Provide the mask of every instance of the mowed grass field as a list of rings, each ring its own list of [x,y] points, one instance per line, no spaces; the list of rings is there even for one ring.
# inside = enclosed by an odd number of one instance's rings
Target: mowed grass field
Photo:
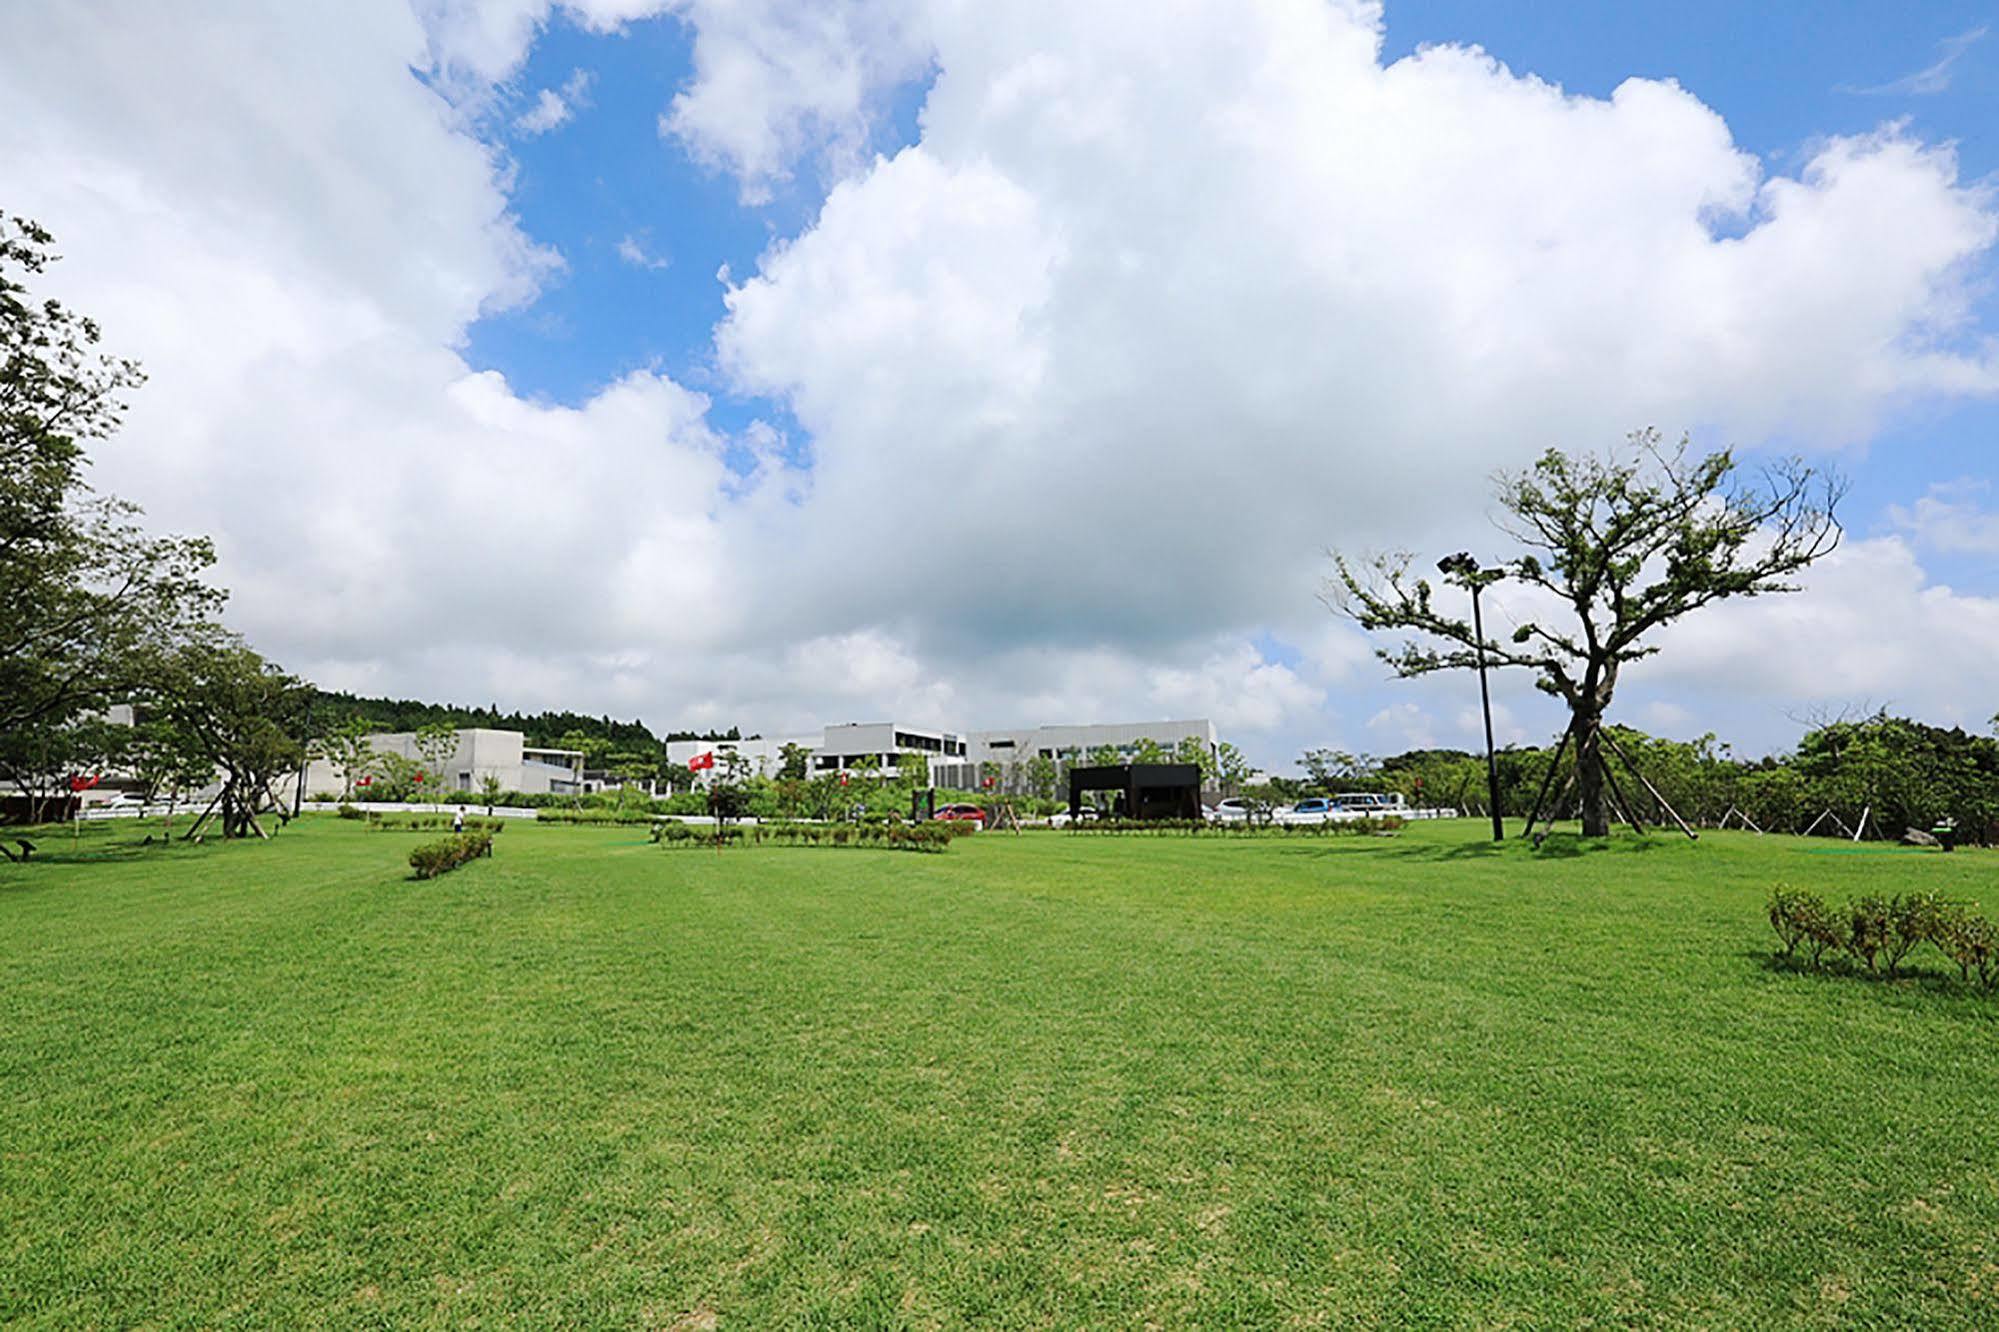
[[[412,838],[316,817],[261,844],[106,857],[96,830],[72,862],[0,866],[0,1322],[28,1327],[593,1326],[1999,1327],[1999,1002],[1922,978],[1893,984],[1773,969],[1763,899],[1775,881],[1846,894],[1932,888],[1999,908],[1999,855],[1929,854],[1745,836],[1490,850],[1475,823],[1415,828],[1397,839],[1251,840],[984,834],[936,856],[825,849],[662,850],[628,829],[509,827],[492,858],[427,884],[406,880]]]

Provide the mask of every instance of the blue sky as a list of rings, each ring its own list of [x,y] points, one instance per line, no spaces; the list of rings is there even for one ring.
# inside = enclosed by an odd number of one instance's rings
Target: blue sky
[[[523,393],[573,405],[634,368],[657,366],[712,397],[716,422],[737,431],[758,417],[797,432],[782,403],[735,393],[714,373],[711,334],[724,313],[719,269],[747,276],[766,248],[807,228],[823,197],[823,181],[806,169],[766,204],[743,205],[733,179],[693,161],[683,145],[659,132],[660,111],[692,77],[692,30],[664,16],[596,34],[557,14],[530,49],[491,132],[519,168],[512,202],[529,236],[560,249],[568,268],[532,305],[481,320],[469,330],[468,358],[503,373]],[[1780,171],[1795,171],[1826,135],[1866,133],[1887,120],[1904,120],[1921,139],[1955,144],[1966,177],[1985,180],[1999,167],[1999,39],[1985,33],[1993,10],[1976,3],[1793,5],[1686,3],[1492,5],[1471,0],[1397,0],[1388,6],[1384,59],[1398,59],[1429,43],[1477,44],[1512,69],[1600,99],[1629,77],[1673,79],[1725,117],[1737,143]],[[1888,506],[1913,504],[1936,481],[1990,477],[1999,404],[1916,404],[1897,413],[1871,447],[1841,459],[1854,484],[1848,522],[1860,533],[1892,528]],[[588,103],[552,133],[524,134],[508,124],[545,88],[559,88],[579,69],[591,75]],[[874,137],[885,155],[915,141],[925,81],[901,87]],[[1984,558],[1939,551],[1932,571],[1970,588],[1999,590],[1999,575]],[[660,266],[638,267],[617,252],[630,237]]]
[[[915,0],[381,0],[333,8],[247,1],[229,13],[80,0],[51,11],[34,50],[0,49],[0,181],[63,242],[62,288],[150,378],[95,474],[165,527],[215,535],[235,625],[273,657],[335,688],[773,731],[885,716],[966,727],[1207,715],[1268,765],[1320,744],[1375,752],[1476,739],[1466,682],[1395,683],[1318,600],[1328,550],[1497,548],[1485,478],[1549,446],[1601,447],[1645,423],[1758,452],[1794,448],[1851,476],[1847,543],[1799,595],[1706,613],[1621,686],[1616,711],[1644,727],[1782,749],[1810,711],[1882,702],[1934,720],[1984,725],[1999,651],[1999,354],[1992,257],[1999,226],[1999,38],[1977,5],[1514,4],[1389,0],[1378,29],[1366,0],[1021,0],[989,9]],[[1538,740],[1560,724],[1524,679],[1500,683],[1501,736]]]

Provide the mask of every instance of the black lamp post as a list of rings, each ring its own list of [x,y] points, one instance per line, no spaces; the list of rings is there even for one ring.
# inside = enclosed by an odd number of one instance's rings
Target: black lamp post
[[[1497,772],[1479,596],[1484,586],[1505,577],[1503,569],[1481,570],[1476,560],[1469,553],[1461,552],[1440,560],[1437,567],[1441,573],[1467,587],[1471,593],[1474,618],[1474,628],[1487,760],[1489,795],[1493,841],[1503,841],[1499,778]]]

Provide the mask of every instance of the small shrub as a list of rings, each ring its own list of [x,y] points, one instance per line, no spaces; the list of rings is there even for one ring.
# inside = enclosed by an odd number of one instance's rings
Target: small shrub
[[[1888,902],[1882,948],[1888,975],[1894,978],[1901,963],[1916,947],[1937,937],[1944,913],[1944,904],[1935,893],[1914,893],[1895,897]]]
[[[1816,894],[1804,892],[1795,895],[1791,902],[1800,933],[1811,956],[1812,966],[1821,966],[1827,952],[1838,952],[1846,947],[1845,919]]]
[[[1940,910],[1935,925],[1933,939],[1940,951],[1959,967],[1961,979],[1968,983],[1975,977],[1980,986],[1989,991],[1999,984],[1999,928],[1991,921],[1960,906],[1946,906]]]
[[[1767,905],[1768,919],[1781,944],[1780,955],[1787,958],[1794,956],[1799,945],[1805,938],[1800,901],[1813,895],[1779,885],[1772,892]]]
[[[1847,927],[1844,945],[1848,952],[1871,971],[1879,970],[1879,961],[1888,940],[1890,904],[1879,896],[1869,895],[1854,900],[1847,908]]]
[[[409,860],[416,879],[429,880],[482,856],[490,856],[493,838],[490,830],[460,834],[416,847],[410,854]]]
[[[352,804],[344,802],[339,804],[336,810],[337,817],[348,820],[366,820],[369,815]]]

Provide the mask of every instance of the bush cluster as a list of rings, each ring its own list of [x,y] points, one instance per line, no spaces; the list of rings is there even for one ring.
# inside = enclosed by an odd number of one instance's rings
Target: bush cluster
[[[491,855],[493,836],[492,831],[483,830],[475,832],[468,832],[419,846],[410,853],[409,862],[417,879],[427,880],[454,869],[476,858]]]
[[[1199,819],[1172,819],[1150,820],[1109,819],[1080,820],[1067,824],[1067,831],[1079,834],[1172,834],[1268,837],[1356,835],[1400,831],[1406,821],[1397,815],[1317,823],[1285,824],[1251,824],[1246,821],[1210,821]]]
[[[646,810],[609,808],[544,808],[537,810],[536,821],[542,823],[576,825],[639,826],[651,824],[656,816]]]
[[[1932,892],[1891,896],[1865,895],[1836,907],[1814,893],[1780,886],[1770,896],[1766,915],[1780,942],[1779,956],[1824,966],[1830,958],[1894,978],[1909,955],[1927,943],[1958,967],[1961,980],[1990,991],[1999,986],[1999,926],[1962,904],[1949,902]]]
[[[368,812],[362,810],[352,804],[343,802],[337,808],[336,813],[339,818],[351,820],[361,820],[376,817]]]
[[[455,816],[442,814],[386,814],[368,810],[355,817],[364,817],[371,831],[426,831],[452,828]],[[464,820],[464,831],[496,834],[504,828],[506,820],[498,818],[483,818],[471,817]]]
[[[714,827],[696,827],[668,819],[655,826],[653,840],[663,845],[679,847],[709,846],[716,843],[749,845],[818,846],[942,853],[956,837],[965,836],[976,829],[947,822],[904,824],[817,824],[780,822]]]

